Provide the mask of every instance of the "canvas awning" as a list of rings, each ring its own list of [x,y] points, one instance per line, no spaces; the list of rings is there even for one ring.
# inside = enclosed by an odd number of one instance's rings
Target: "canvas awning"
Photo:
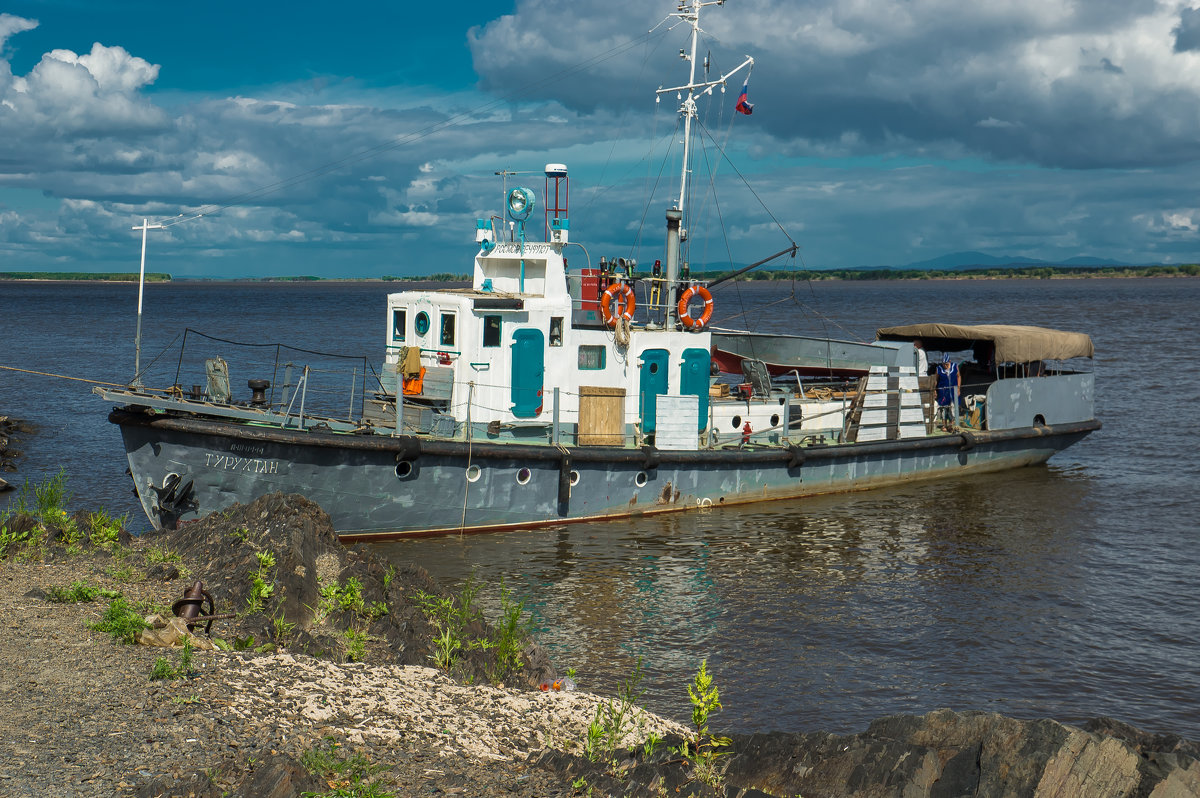
[[[1089,335],[1081,333],[1060,331],[1041,327],[1013,325],[962,325],[938,323],[925,323],[877,329],[877,341],[910,341],[921,338],[925,350],[953,352],[971,349],[977,342],[991,342],[994,346],[994,362],[1026,362],[1040,360],[1066,360],[1078,357],[1093,357],[1094,347]]]

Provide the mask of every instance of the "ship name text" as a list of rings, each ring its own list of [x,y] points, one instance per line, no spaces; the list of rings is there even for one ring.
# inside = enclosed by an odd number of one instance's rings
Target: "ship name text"
[[[256,474],[275,474],[279,472],[279,462],[275,460],[269,460],[257,458],[249,458],[223,454],[206,453],[206,466],[211,468],[229,471],[237,471]]]

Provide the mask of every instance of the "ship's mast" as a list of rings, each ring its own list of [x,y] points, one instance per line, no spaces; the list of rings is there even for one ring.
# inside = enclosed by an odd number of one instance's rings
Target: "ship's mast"
[[[697,96],[710,95],[715,87],[724,87],[728,78],[740,71],[753,65],[754,59],[749,56],[734,69],[713,80],[696,81],[696,59],[701,29],[699,25],[700,9],[706,6],[723,5],[726,0],[680,0],[677,12],[668,15],[681,19],[691,27],[690,50],[680,50],[680,56],[689,62],[689,78],[685,85],[657,89],[658,96],[675,91],[681,98],[679,113],[683,120],[683,152],[678,199],[673,207],[667,210],[666,280],[668,285],[673,289],[678,280],[681,242],[686,235],[682,223],[687,201],[687,189],[691,172],[692,124],[697,115]],[[673,301],[667,301],[667,315],[668,327],[674,323],[676,311]]]

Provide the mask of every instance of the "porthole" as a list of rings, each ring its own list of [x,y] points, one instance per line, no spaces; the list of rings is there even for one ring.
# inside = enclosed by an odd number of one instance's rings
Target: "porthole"
[[[774,427],[779,425],[780,417],[777,413],[771,416],[770,425]]]
[[[414,325],[416,334],[423,337],[429,330],[430,326],[430,317],[425,311],[421,311],[416,316]]]
[[[525,485],[530,481],[531,475],[530,469],[526,467],[522,467],[516,474],[516,482],[521,485]]]
[[[578,471],[572,470],[570,473],[570,484],[572,487],[578,484],[580,480],[580,475]]]
[[[635,483],[638,488],[642,487],[646,485],[648,480],[648,474],[644,471],[640,471],[635,478]]]
[[[409,477],[413,472],[413,464],[411,461],[403,460],[398,462],[395,468],[396,476],[401,479]]]
[[[466,469],[466,477],[467,481],[473,483],[479,480],[481,473],[481,468],[477,465],[473,464]]]
[[[741,428],[742,420],[740,416],[736,415],[732,418],[732,428],[736,430]]]

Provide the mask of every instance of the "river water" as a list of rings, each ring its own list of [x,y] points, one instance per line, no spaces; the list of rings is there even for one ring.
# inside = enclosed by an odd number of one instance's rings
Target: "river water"
[[[735,284],[716,291],[717,323],[869,340],[877,326],[928,321],[1037,324],[1091,333],[1096,343],[1097,412],[1105,427],[1040,467],[855,494],[599,524],[405,541],[380,546],[389,557],[418,563],[453,587],[472,574],[485,585],[484,604],[495,609],[501,580],[526,602],[542,642],[585,689],[611,691],[641,657],[648,707],[685,721],[690,713],[685,685],[705,658],[725,704],[713,727],[729,731],[859,731],[875,716],[948,707],[1070,722],[1105,714],[1150,730],[1200,737],[1200,451],[1194,348],[1200,337],[1200,279],[1096,279]],[[376,283],[261,284],[176,283],[146,286],[143,364],[152,361],[186,325],[222,338],[382,358],[387,285]],[[0,365],[99,381],[126,382],[133,372],[136,286],[0,282]],[[131,494],[117,431],[87,383],[0,369],[0,413],[36,422],[42,433],[24,440],[20,476],[36,479],[64,468],[78,506],[129,513],[136,530],[147,526]],[[174,371],[169,353],[151,368],[151,376]]]

